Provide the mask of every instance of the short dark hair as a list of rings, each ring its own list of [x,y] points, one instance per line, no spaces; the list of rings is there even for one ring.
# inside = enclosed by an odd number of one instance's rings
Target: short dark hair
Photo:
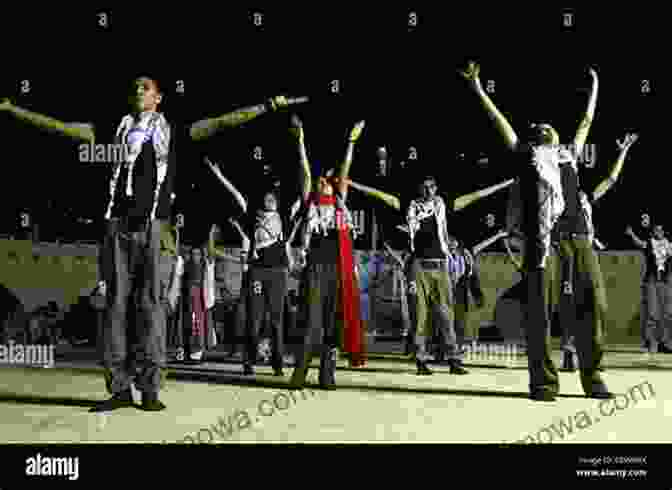
[[[132,79],[132,83],[134,83],[139,80],[142,79],[147,79],[151,81],[154,86],[154,87],[158,93],[162,94],[162,88],[161,84],[157,78],[156,77],[145,74],[140,74],[142,75],[137,76]]]

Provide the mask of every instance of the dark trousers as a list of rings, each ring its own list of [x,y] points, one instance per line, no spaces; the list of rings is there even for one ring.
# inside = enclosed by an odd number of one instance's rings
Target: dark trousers
[[[157,220],[138,229],[129,229],[128,223],[122,219],[114,219],[109,221],[100,257],[101,274],[108,286],[107,305],[102,335],[103,362],[105,367],[108,390],[115,395],[130,388],[133,381],[140,391],[148,393],[157,393],[160,387],[160,371],[166,361],[166,318],[160,292],[160,222]]]
[[[658,344],[661,343],[668,347],[672,346],[672,341],[670,333],[670,329],[672,326],[672,282],[663,278],[659,279],[655,277],[649,277],[645,283],[646,308],[643,312],[646,318],[644,337],[651,351],[656,353]]]
[[[284,323],[285,305],[288,288],[288,268],[272,268],[252,267],[249,271],[247,294],[246,339],[246,364],[254,364],[257,356],[257,351],[261,333],[263,337],[267,337],[269,333],[263,331],[266,314],[270,312],[270,325],[271,329],[270,336],[272,340],[272,365],[276,368],[282,368],[284,352]]]
[[[432,334],[433,318],[432,313],[437,315],[441,346],[441,351],[449,360],[454,361],[460,360],[461,356],[455,326],[454,294],[452,281],[447,266],[447,261],[432,261],[414,260],[409,270],[409,310],[415,331],[416,358],[423,362],[429,360],[430,355],[427,349],[427,343],[431,338]]]
[[[586,392],[591,392],[593,384],[602,384],[599,374],[604,353],[604,339],[606,324],[607,304],[606,291],[599,263],[599,259],[592,246],[592,242],[586,237],[568,237],[561,239],[559,249],[561,260],[570,262],[572,270],[572,288],[571,301],[564,304],[570,308],[561,309],[560,315],[563,331],[567,331],[575,340],[583,387]]]
[[[331,384],[335,383],[336,349],[340,342],[336,327],[337,305],[339,289],[338,264],[309,264],[305,269],[302,284],[301,282],[305,323],[304,340],[302,350],[297,357],[296,367],[293,376],[292,382],[302,383],[305,379],[312,359],[316,352],[316,346],[320,346],[320,383]]]
[[[523,300],[524,310],[525,337],[527,345],[528,367],[530,375],[530,391],[546,390],[554,392],[558,392],[559,386],[558,373],[551,357],[551,327],[548,303],[550,295],[548,276],[552,271],[538,267],[527,272],[523,283],[527,286],[526,296]]]

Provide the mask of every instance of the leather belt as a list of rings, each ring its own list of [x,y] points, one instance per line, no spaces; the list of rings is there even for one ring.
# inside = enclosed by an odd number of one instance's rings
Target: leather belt
[[[580,233],[564,232],[560,232],[558,235],[560,240],[571,239],[590,239],[590,235],[587,233]]]
[[[432,270],[436,270],[445,269],[447,265],[447,261],[443,259],[416,259],[419,266],[424,269]]]

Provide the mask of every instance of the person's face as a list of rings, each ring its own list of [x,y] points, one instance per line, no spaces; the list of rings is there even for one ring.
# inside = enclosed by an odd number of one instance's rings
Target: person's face
[[[435,181],[431,180],[425,180],[421,186],[421,194],[424,199],[429,199],[435,196],[437,191],[437,186]]]
[[[320,177],[320,178],[318,182],[318,192],[323,195],[327,196],[331,196],[334,194],[334,190],[332,184],[324,177]]]
[[[161,101],[162,97],[158,91],[154,81],[146,77],[140,77],[133,82],[129,96],[129,103],[133,111],[139,112],[156,111],[158,106]]]
[[[537,145],[555,145],[559,144],[559,136],[552,126],[544,123],[540,124],[530,124],[529,133],[529,143]]]
[[[654,236],[656,239],[660,239],[664,238],[664,231],[662,226],[658,225],[654,227],[653,232]]]
[[[277,205],[277,200],[274,194],[270,193],[267,193],[264,198],[264,206],[265,210],[270,212],[275,211],[277,211],[278,203]]]

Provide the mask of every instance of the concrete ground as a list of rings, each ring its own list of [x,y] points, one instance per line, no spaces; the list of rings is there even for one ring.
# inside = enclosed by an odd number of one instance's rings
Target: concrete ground
[[[0,442],[21,443],[104,442],[406,442],[512,442],[523,439],[547,443],[619,443],[672,442],[672,387],[668,382],[672,369],[672,354],[658,354],[647,360],[634,348],[611,346],[606,358],[608,388],[624,395],[601,406],[599,401],[584,398],[577,373],[560,373],[561,395],[555,403],[532,402],[528,398],[527,358],[523,355],[503,361],[491,358],[467,360],[469,376],[450,375],[447,366],[436,366],[434,376],[417,377],[414,364],[399,356],[377,356],[363,369],[349,369],[344,361],[339,362],[336,391],[316,390],[317,368],[310,371],[309,380],[312,384],[303,393],[285,390],[291,370],[287,368],[285,378],[273,378],[270,367],[260,366],[256,378],[243,378],[239,361],[217,353],[201,366],[171,368],[161,398],[168,408],[161,413],[147,413],[131,407],[104,415],[88,413],[89,408],[107,396],[101,372],[91,350],[81,349],[58,356],[54,368],[4,367],[0,379]],[[560,425],[560,421],[574,429],[571,434]],[[555,350],[556,363],[561,355]],[[641,391],[631,389],[640,384]]]

